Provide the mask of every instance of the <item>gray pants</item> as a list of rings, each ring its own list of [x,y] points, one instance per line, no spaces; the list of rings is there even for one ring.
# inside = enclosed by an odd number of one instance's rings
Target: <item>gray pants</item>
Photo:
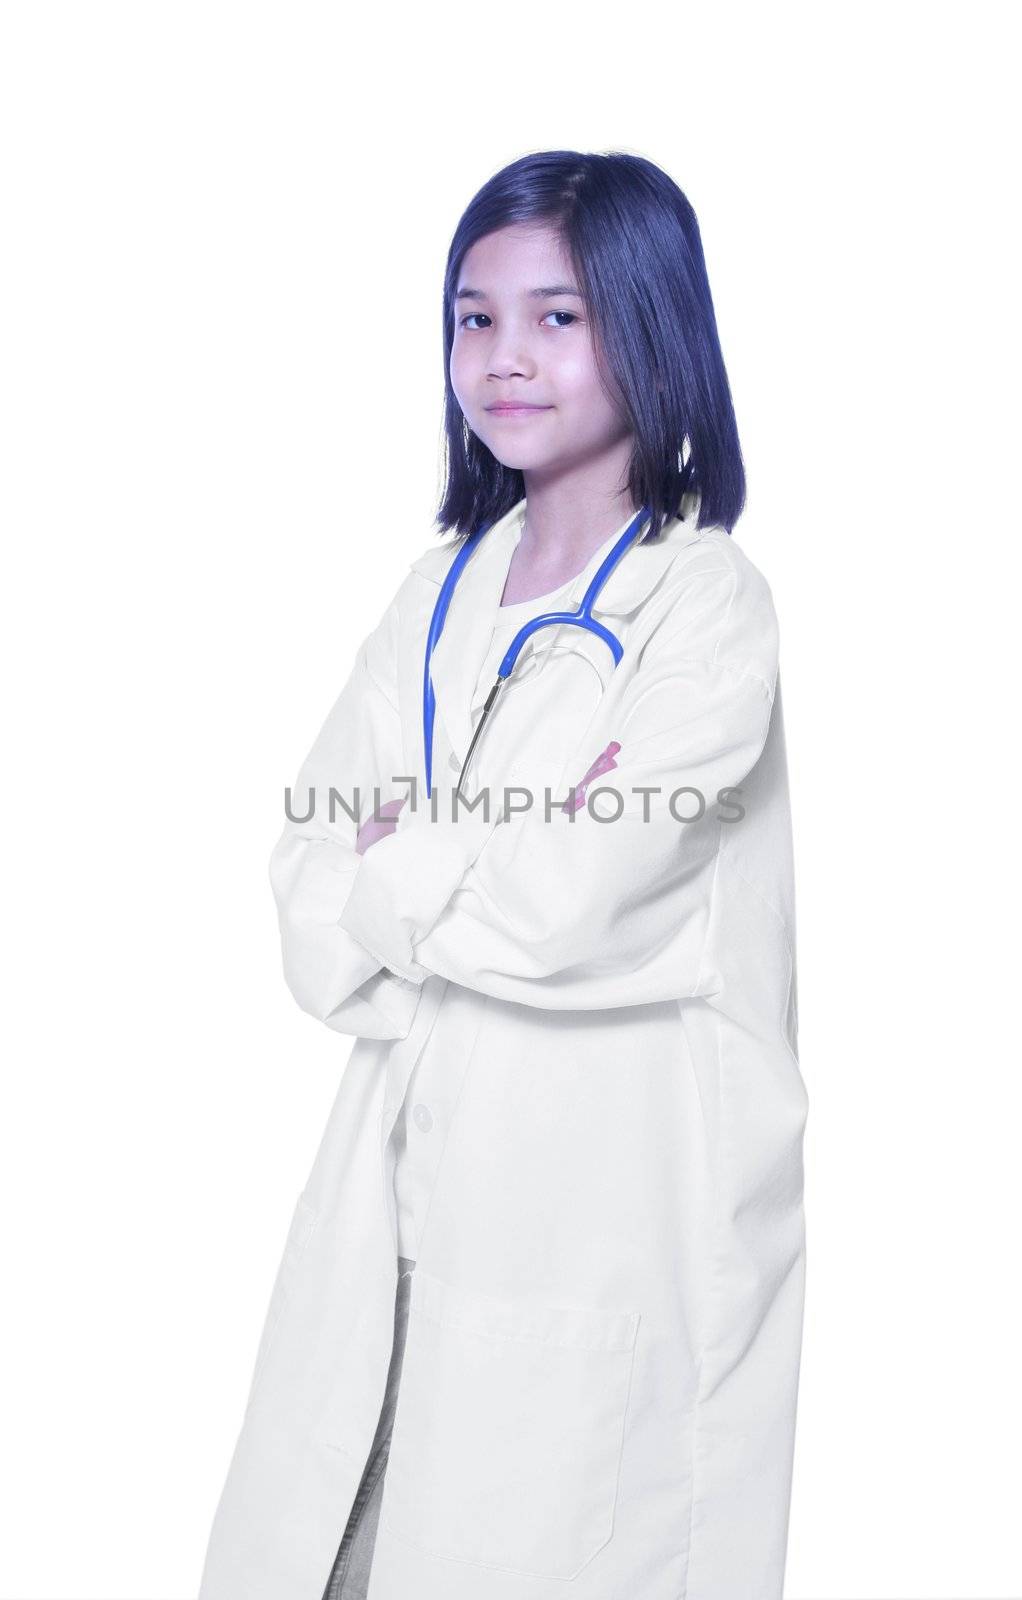
[[[399,1256],[393,1346],[385,1393],[376,1433],[350,1515],[322,1600],[366,1600],[382,1497],[384,1473],[389,1452],[407,1329],[413,1260]]]

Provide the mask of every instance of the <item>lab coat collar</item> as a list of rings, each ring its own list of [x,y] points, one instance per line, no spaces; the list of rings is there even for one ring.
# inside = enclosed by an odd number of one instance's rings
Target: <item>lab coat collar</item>
[[[523,531],[526,503],[524,498],[491,527],[468,560],[455,588],[443,633],[431,656],[431,673],[438,717],[443,721],[452,749],[459,760],[464,760],[478,713],[491,686],[478,682],[512,558]],[[592,607],[594,617],[622,617],[637,609],[662,579],[680,550],[703,536],[697,527],[699,496],[695,493],[683,497],[680,516],[670,520],[656,540],[631,546],[615,569]],[[603,680],[613,664],[605,646],[577,627],[547,626],[533,634],[525,648],[536,655],[558,646],[586,655]],[[448,541],[415,559],[409,567],[440,588],[461,541]],[[632,512],[572,583],[568,597],[558,609],[576,609],[602,559],[632,519]]]

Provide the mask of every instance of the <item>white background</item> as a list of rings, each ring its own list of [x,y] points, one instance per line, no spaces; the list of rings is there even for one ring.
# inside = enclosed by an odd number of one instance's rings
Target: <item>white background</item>
[[[35,3],[0,10],[3,526],[3,1261],[0,1592],[6,1600],[189,1600],[194,1594],[287,1224],[352,1044],[302,1015],[284,987],[266,860],[282,824],[283,793],[407,564],[433,542],[440,469],[442,270],[452,230],[474,191],[504,163],[543,147],[633,151],[667,168],[698,212],[748,472],[748,508],[734,535],[769,579],[778,609],[797,857],[801,1064],[812,1102],[807,1132],[809,1279],[787,1585],[789,1600],[1021,1596],[1019,1229],[1018,648],[1019,644],[1017,132],[1013,5],[811,5],[422,7],[346,17],[339,5]]]

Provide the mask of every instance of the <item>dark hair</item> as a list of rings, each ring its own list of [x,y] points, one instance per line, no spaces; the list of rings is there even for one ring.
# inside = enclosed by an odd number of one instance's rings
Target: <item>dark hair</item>
[[[599,355],[606,360],[635,432],[628,482],[634,505],[651,507],[649,538],[658,536],[666,520],[679,515],[683,494],[699,493],[698,526],[721,525],[730,533],[745,505],[745,473],[696,216],[680,187],[652,162],[631,154],[549,151],[526,155],[495,174],[474,196],[460,219],[449,250],[442,297],[445,386],[446,480],[437,520],[442,530],[467,534],[504,516],[525,494],[522,470],[505,467],[470,429],[451,386],[450,366],[455,324],[454,299],[463,258],[475,241],[505,226],[528,221],[553,224],[578,274]]]

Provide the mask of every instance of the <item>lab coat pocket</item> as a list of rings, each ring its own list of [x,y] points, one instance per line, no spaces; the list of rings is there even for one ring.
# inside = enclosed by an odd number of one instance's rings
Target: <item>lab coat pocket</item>
[[[497,1299],[417,1270],[412,1276],[410,1315],[380,1519],[393,1535],[440,1557],[539,1577],[573,1578],[611,1538],[639,1312]]]
[[[271,1295],[258,1350],[249,1395],[249,1403],[260,1385],[274,1339],[289,1300],[296,1274],[320,1215],[302,1191],[298,1198],[290,1224]]]

